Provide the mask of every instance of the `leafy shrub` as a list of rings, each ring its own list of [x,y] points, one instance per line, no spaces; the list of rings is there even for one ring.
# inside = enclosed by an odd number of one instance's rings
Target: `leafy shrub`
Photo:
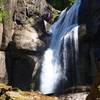
[[[2,22],[2,18],[6,16],[7,14],[7,13],[4,9],[4,0],[0,0],[0,22]]]
[[[72,5],[74,2],[74,0],[47,0],[47,2],[48,2],[55,8],[59,10],[62,10],[67,7]]]

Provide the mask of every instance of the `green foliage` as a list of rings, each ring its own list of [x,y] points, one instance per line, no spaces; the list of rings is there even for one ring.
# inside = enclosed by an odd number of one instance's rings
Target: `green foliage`
[[[4,2],[4,0],[0,0],[0,7]]]
[[[7,12],[3,10],[0,10],[0,22],[2,22],[2,17],[3,19],[6,15],[7,17]]]
[[[4,0],[0,0],[0,22],[2,22],[2,18],[8,15],[7,14],[7,13],[4,9]]]
[[[72,5],[74,2],[74,0],[47,0],[47,2],[48,2],[53,6],[55,6],[53,7],[59,10],[62,10],[67,7]]]
[[[68,0],[70,6],[71,5],[74,3],[74,0]]]

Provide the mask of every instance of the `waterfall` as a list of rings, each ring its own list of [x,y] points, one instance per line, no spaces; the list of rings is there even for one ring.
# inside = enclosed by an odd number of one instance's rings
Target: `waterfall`
[[[66,85],[71,82],[68,81],[70,81],[67,74],[68,74],[68,70],[70,67],[70,63],[73,63],[75,67],[74,69],[76,69],[73,71],[77,71],[74,73],[78,74],[77,70],[78,62],[78,17],[79,7],[81,3],[81,0],[76,0],[72,7],[68,10],[67,8],[63,11],[62,12],[59,17],[57,21],[52,25],[50,29],[50,33],[52,33],[52,38],[51,43],[49,48],[45,51],[43,60],[42,65],[40,76],[40,91],[45,94],[55,93],[58,87],[63,80],[67,81],[66,82]],[[79,80],[79,75],[75,75],[77,76],[76,79]],[[77,83],[75,82],[74,82],[75,84]],[[76,60],[73,60],[74,59]]]

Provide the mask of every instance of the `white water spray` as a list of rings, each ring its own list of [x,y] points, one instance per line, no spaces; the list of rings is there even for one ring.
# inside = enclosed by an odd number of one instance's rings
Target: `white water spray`
[[[42,67],[40,75],[40,91],[45,94],[55,93],[58,85],[59,84],[61,80],[65,79],[67,81],[68,79],[66,75],[68,66],[70,67],[68,63],[69,63],[69,58],[68,60],[70,49],[68,49],[68,46],[67,44],[70,39],[70,44],[68,45],[73,45],[71,43],[73,39],[74,41],[74,48],[77,53],[78,49],[78,21],[77,23],[78,19],[78,15],[79,7],[81,3],[81,0],[76,0],[76,1],[71,8],[67,11],[67,9],[64,10],[59,17],[57,22],[56,22],[51,26],[50,33],[54,34],[52,35],[52,39],[50,47],[45,51],[44,55],[43,64],[42,62]],[[61,45],[64,40],[63,49],[64,47],[63,58],[63,66],[61,66],[60,57]],[[76,58],[77,60],[77,55],[75,56]]]

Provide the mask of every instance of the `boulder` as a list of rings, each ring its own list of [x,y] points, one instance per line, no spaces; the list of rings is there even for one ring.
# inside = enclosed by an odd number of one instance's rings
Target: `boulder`
[[[59,100],[59,98],[55,96],[48,96],[43,94],[39,92],[33,91],[35,92],[31,91],[33,92],[23,91],[19,90],[21,89],[16,88],[12,88],[12,86],[9,86],[5,84],[1,84],[0,82],[0,100]]]
[[[35,77],[37,76],[35,76],[39,67],[37,64],[38,63],[39,63],[38,59],[37,57],[33,55],[29,55],[29,52],[25,54],[24,55],[23,50],[21,53],[17,51],[16,55],[15,52],[13,56],[12,54],[12,59],[13,65],[9,68],[13,71],[9,73],[10,75],[8,76],[11,76],[11,80],[10,80],[12,85],[15,87],[17,87],[23,90],[29,90],[34,89],[34,87],[35,83],[34,85]]]
[[[9,86],[3,83],[0,83],[0,96],[6,92],[12,90],[12,86]]]
[[[84,92],[86,93],[83,92],[81,93],[71,93],[66,95],[62,95],[60,98],[60,100],[86,100],[86,96],[87,98],[88,93]]]
[[[44,41],[42,41],[39,39],[37,31],[33,28],[28,28],[30,29],[26,29],[18,30],[14,33],[13,38],[13,42],[15,45],[17,49],[22,49],[31,51],[35,51],[39,50],[45,46],[43,42]]]
[[[5,53],[1,51],[0,52],[0,82],[3,83],[7,83],[8,82],[7,75],[6,64],[5,57]]]
[[[86,100],[99,100],[100,98],[100,68],[99,68],[97,73],[96,78],[95,80],[91,86],[91,90],[89,94],[90,95],[88,95]],[[100,62],[98,62],[98,66],[100,66]]]
[[[5,99],[10,100],[60,100],[56,97],[53,97],[47,96],[37,92],[30,92],[18,91],[20,92],[13,91],[9,91],[7,92],[3,95],[1,96],[1,100],[7,100]]]

